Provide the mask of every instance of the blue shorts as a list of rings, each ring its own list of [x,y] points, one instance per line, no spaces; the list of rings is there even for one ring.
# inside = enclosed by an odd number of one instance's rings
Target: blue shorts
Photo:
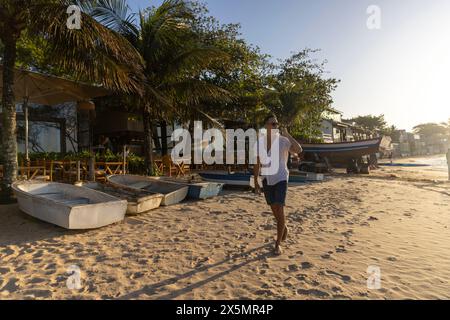
[[[268,205],[278,205],[285,206],[287,191],[288,186],[287,181],[282,181],[273,186],[267,185],[267,182],[265,178],[263,181],[263,189],[266,201]]]

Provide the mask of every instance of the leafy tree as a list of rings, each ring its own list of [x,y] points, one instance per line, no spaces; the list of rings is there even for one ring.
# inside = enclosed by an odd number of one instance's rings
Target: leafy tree
[[[373,115],[366,115],[364,116],[360,116],[353,118],[348,121],[353,122],[362,127],[368,130],[373,131],[378,130],[383,131],[387,129],[387,123],[385,120],[384,115],[375,116]]]
[[[433,123],[425,123],[427,124],[422,124],[418,125],[413,128],[414,132],[415,133],[426,139],[429,139],[438,136],[443,136],[448,135],[449,131],[448,127],[445,123],[441,124]]]
[[[326,78],[324,68],[325,62],[319,64],[309,56],[317,51],[306,49],[293,55],[275,67],[275,73],[268,76],[267,87],[264,100],[265,104],[272,112],[276,114],[282,124],[290,128],[296,138],[309,139],[317,137],[322,114],[331,108],[332,100],[331,93],[337,86],[338,80],[331,78]]]
[[[120,31],[137,49],[145,63],[144,97],[135,99],[135,104],[142,115],[144,126],[144,144],[147,173],[152,175],[153,149],[152,138],[153,120],[168,121],[187,118],[191,111],[188,107],[199,103],[202,98],[207,97],[214,99],[226,99],[229,93],[225,90],[202,79],[202,75],[213,62],[224,61],[229,58],[223,51],[202,41],[196,32],[194,26],[196,22],[195,12],[191,3],[181,0],[166,0],[158,7],[153,6],[139,13],[138,26],[133,26],[133,14],[128,14],[128,8],[123,0],[104,0],[91,7],[90,14],[111,29]]]
[[[194,25],[195,31],[206,44],[216,47],[228,54],[230,59],[217,61],[202,73],[202,79],[226,90],[231,93],[232,101],[217,100],[213,101],[205,99],[201,101],[201,109],[215,118],[239,120],[244,122],[256,124],[265,116],[266,110],[263,101],[265,79],[272,66],[268,61],[269,56],[261,53],[259,48],[248,44],[242,36],[240,29],[240,24],[222,24],[215,18],[209,15],[208,9],[202,4],[194,2],[194,7],[196,19]]]

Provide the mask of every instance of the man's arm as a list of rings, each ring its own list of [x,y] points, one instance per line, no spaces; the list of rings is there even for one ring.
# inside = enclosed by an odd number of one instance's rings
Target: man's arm
[[[284,137],[285,137],[290,141],[291,145],[289,152],[298,154],[298,155],[302,153],[303,151],[302,147],[301,146],[298,142],[298,141],[293,138],[285,128],[282,128],[281,133]]]

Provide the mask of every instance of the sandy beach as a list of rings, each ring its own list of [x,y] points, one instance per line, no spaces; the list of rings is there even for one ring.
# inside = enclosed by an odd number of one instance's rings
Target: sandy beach
[[[67,231],[32,218],[21,212],[16,205],[0,206],[0,299],[301,299],[450,299],[450,185],[446,180],[446,173],[425,168],[384,168],[368,176],[352,176],[336,173],[321,183],[300,185],[289,189],[286,211],[290,234],[281,257],[272,256],[275,231],[275,223],[262,195],[257,196],[248,191],[228,190],[220,197],[200,202],[190,202],[163,208],[136,217],[128,217],[121,223],[97,230],[82,232]],[[81,270],[81,290],[67,288],[68,268],[75,265]],[[368,289],[368,267],[377,267],[381,272],[381,289]]]

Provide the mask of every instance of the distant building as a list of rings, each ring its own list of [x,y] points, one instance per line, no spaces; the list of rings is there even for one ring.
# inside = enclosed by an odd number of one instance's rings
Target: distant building
[[[347,121],[342,119],[342,112],[336,110],[332,112],[330,111],[325,112],[322,116],[322,120],[320,128],[321,133],[321,137],[325,143],[330,143],[347,142],[364,140],[372,138],[375,134],[352,122]]]
[[[397,130],[392,134],[394,151],[394,156],[399,157],[415,156],[436,154],[440,154],[445,153],[448,149],[450,145],[450,138],[442,135],[435,135],[431,137],[423,137],[417,134],[411,133],[404,130]]]

